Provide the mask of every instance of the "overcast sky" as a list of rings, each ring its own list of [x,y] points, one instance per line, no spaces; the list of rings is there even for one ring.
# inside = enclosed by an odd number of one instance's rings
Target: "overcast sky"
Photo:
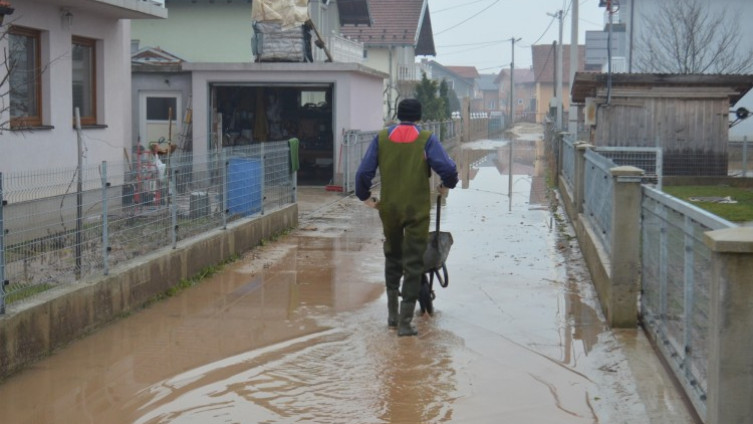
[[[571,32],[571,0],[429,0],[429,4],[437,56],[433,59],[445,66],[475,66],[481,74],[496,73],[503,68],[509,68],[511,61],[511,37],[520,38],[515,47],[515,68],[531,67],[532,62],[530,45],[535,44],[550,44],[559,38],[559,27],[558,20],[549,15],[561,10],[567,12],[563,20],[563,44],[570,44]],[[585,44],[585,30],[601,30],[604,26],[604,8],[598,7],[599,0],[579,0],[579,44]]]

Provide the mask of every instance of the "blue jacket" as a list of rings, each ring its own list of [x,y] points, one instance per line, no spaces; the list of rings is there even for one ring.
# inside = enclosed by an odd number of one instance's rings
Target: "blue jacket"
[[[449,188],[453,188],[457,185],[458,179],[457,169],[456,165],[446,152],[437,138],[433,133],[427,141],[425,149],[425,156],[429,166],[432,170],[438,174],[444,186]],[[378,168],[378,135],[371,142],[363,158],[355,177],[355,188],[356,196],[362,201],[367,200],[371,195],[371,184]],[[388,127],[388,131],[391,135],[398,126],[398,125]],[[412,125],[420,132],[420,128],[412,123],[404,122],[399,125]]]

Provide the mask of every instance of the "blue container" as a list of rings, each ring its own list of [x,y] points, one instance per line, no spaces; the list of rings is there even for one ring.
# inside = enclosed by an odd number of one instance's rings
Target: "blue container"
[[[227,201],[229,213],[245,216],[261,212],[262,208],[262,180],[263,176],[262,169],[263,169],[261,159],[243,158],[232,158],[229,160],[227,182]]]

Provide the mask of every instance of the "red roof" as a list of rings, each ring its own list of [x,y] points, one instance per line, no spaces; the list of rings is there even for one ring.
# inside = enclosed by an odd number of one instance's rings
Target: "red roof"
[[[371,26],[359,25],[341,25],[341,33],[348,37],[362,42],[367,46],[404,45],[411,45],[415,47],[417,55],[435,55],[435,51],[428,4],[423,0],[369,0],[368,5],[371,21]]]
[[[554,45],[544,44],[546,45],[536,45],[532,46],[533,69],[535,82],[542,83],[554,83],[554,75],[555,71],[554,67],[556,60],[556,50]],[[570,45],[563,45],[562,57],[563,67],[563,80],[567,81],[570,74]],[[577,70],[581,71],[585,70],[585,45],[578,45],[578,65]]]
[[[534,74],[533,69],[516,68],[514,74],[514,82],[519,84],[530,83],[534,83]],[[510,69],[502,69],[499,74],[495,80],[498,83],[503,80],[509,79]]]
[[[475,79],[479,77],[478,70],[473,66],[445,66],[445,68],[456,74],[461,77],[471,79]]]

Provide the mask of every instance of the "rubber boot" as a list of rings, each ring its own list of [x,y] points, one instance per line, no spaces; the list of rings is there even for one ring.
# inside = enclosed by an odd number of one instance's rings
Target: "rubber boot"
[[[415,306],[415,301],[402,301],[400,305],[400,311],[398,327],[398,336],[413,336],[417,335],[417,330],[411,323],[414,314]]]
[[[388,327],[392,328],[396,328],[398,325],[398,304],[399,290],[394,289],[387,289],[388,311]]]

